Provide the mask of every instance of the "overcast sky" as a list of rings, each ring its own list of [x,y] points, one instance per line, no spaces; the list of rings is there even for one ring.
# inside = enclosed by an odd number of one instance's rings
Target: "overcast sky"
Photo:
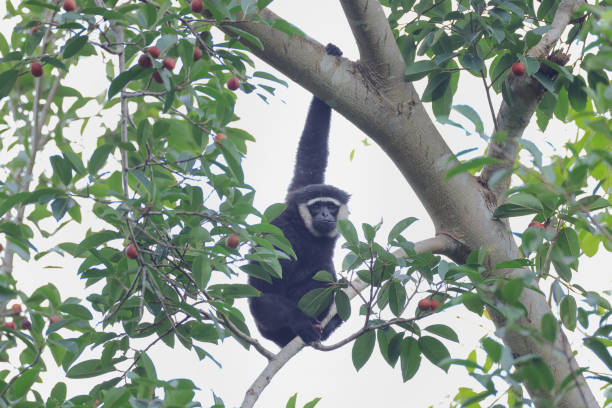
[[[407,383],[402,383],[399,362],[394,370],[386,364],[376,348],[371,360],[357,373],[352,365],[350,345],[332,352],[321,352],[306,348],[287,364],[259,398],[258,407],[283,407],[292,394],[298,391],[298,407],[316,397],[324,398],[317,406],[322,408],[383,406],[388,407],[447,407],[460,386],[480,387],[459,368],[451,368],[448,375],[425,360],[417,376]],[[361,142],[367,137],[338,114],[333,113],[327,183],[337,185],[352,194],[350,203],[351,219],[355,224],[383,222],[382,238],[398,220],[412,215],[420,220],[405,233],[406,238],[415,241],[434,236],[433,226],[422,206],[399,172],[377,146],[370,142],[368,147]],[[256,206],[262,209],[273,203],[282,201],[292,173],[295,151],[311,95],[289,80],[289,89],[279,88],[276,97],[271,97],[267,105],[258,97],[240,92],[236,110],[241,119],[238,125],[255,135],[257,142],[249,145],[249,153],[244,162],[246,181],[257,189]],[[163,379],[182,377],[191,378],[201,389],[201,401],[206,408],[212,404],[212,391],[224,399],[227,407],[239,406],[247,388],[265,366],[266,360],[255,351],[246,351],[231,338],[217,347],[203,346],[224,366],[221,370],[209,360],[199,362],[194,352],[185,351],[177,342],[176,349],[170,350],[160,342],[150,354],[156,363],[158,374]],[[342,49],[347,58],[358,60],[357,50],[338,1],[326,0],[276,1],[270,8],[321,43],[333,42]],[[59,258],[44,257],[40,262],[16,262],[16,274],[20,288],[29,293],[42,284],[52,282],[62,289],[62,295],[83,297],[83,284],[75,277],[78,263]],[[493,330],[490,322],[465,311],[462,307],[456,307],[422,321],[422,326],[437,323],[446,323],[458,332],[462,344],[446,343],[453,357],[464,358],[477,346],[478,339]],[[65,82],[92,97],[104,91],[104,66],[95,60],[90,60],[71,72]],[[480,81],[463,74],[454,103],[469,104],[479,112],[489,133],[492,127]],[[481,155],[486,144],[476,135],[466,136],[464,132],[448,126],[439,126],[442,133],[454,152],[477,146]],[[586,259],[583,267],[600,283],[592,288],[609,287],[609,277],[603,278],[603,266],[610,257],[608,253],[599,263]],[[361,321],[354,309],[351,320],[334,333],[330,341],[335,342],[359,328]],[[70,395],[85,392],[100,380],[70,380]],[[525,136],[535,142],[546,152],[552,151],[545,136],[532,127]],[[554,132],[556,141],[565,140],[575,134],[575,129],[556,122]],[[39,242],[37,246],[43,251],[67,238],[53,237],[53,242]],[[44,385],[53,384],[61,373],[52,368]],[[240,305],[246,316],[253,334],[257,334],[244,301]],[[70,126],[68,131],[76,141],[81,123]],[[512,224],[520,232],[528,220],[518,220]],[[88,127],[88,135],[96,133],[96,119]],[[344,254],[339,249],[336,259],[337,270]],[[117,120],[116,113],[103,118],[110,123]],[[257,69],[275,72],[259,61]],[[278,349],[274,344],[261,339],[270,350]],[[81,146],[86,153],[92,147],[84,140]],[[63,266],[58,269],[43,268],[50,263]],[[582,353],[578,356],[583,363],[590,355]],[[82,233],[82,226],[68,231]],[[6,35],[7,25],[2,24],[0,29]],[[352,162],[349,155],[354,148],[356,152]],[[416,86],[422,90],[425,84],[421,82]],[[479,353],[481,364],[484,357]]]

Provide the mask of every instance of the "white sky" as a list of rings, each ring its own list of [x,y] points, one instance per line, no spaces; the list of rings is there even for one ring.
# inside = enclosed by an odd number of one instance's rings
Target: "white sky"
[[[357,373],[351,364],[351,344],[338,350],[325,353],[306,348],[285,366],[260,397],[257,407],[283,407],[292,394],[298,391],[298,407],[316,397],[324,397],[317,406],[321,408],[342,407],[447,407],[460,386],[468,386],[480,391],[479,385],[467,377],[463,368],[451,368],[448,375],[424,359],[417,377],[406,383],[402,382],[398,363],[393,371],[381,358],[377,346],[370,361]],[[385,220],[381,237],[399,220],[411,216],[421,219],[405,233],[406,238],[416,241],[433,236],[434,230],[425,211],[399,172],[376,145],[364,146],[361,142],[366,136],[338,114],[333,114],[330,142],[330,159],[326,181],[351,192],[351,219],[358,228],[363,221],[372,224]],[[267,105],[256,96],[240,92],[236,110],[242,121],[235,125],[248,130],[258,141],[248,146],[250,152],[244,162],[246,181],[257,189],[256,206],[262,209],[273,203],[282,201],[291,176],[294,156],[311,95],[290,81],[289,89],[280,89]],[[172,351],[160,342],[150,354],[156,363],[158,375],[164,379],[181,377],[190,378],[201,388],[200,399],[205,407],[212,405],[212,391],[224,399],[227,407],[239,406],[246,390],[267,363],[255,350],[247,351],[231,339],[218,346],[203,345],[224,367],[220,369],[210,361],[199,362],[194,352],[185,351],[179,344]],[[357,49],[338,2],[326,0],[276,1],[271,8],[321,43],[334,42],[351,61],[358,59]],[[61,288],[63,296],[83,297],[83,283],[76,278],[77,262],[57,257],[45,257],[41,261],[17,262],[15,273],[21,289],[28,293],[49,281]],[[437,323],[448,324],[458,332],[462,344],[446,343],[453,357],[464,358],[478,345],[478,339],[492,330],[492,324],[458,306],[422,321],[421,326]],[[454,104],[469,104],[479,112],[488,132],[493,128],[480,81],[463,74]],[[103,65],[92,61],[71,72],[65,82],[91,96],[98,95],[106,85],[91,78],[105,78]],[[586,283],[587,288],[608,288],[610,284],[601,267],[611,260],[609,253],[595,260],[583,259],[582,270],[590,275]],[[477,146],[481,155],[485,144],[477,135],[467,136],[461,131],[448,126],[439,128],[454,152]],[[359,328],[360,323],[354,302],[352,319],[333,334],[331,341],[335,342]],[[69,395],[85,392],[100,379],[87,380],[70,380]],[[556,123],[551,132],[557,143],[574,135],[575,129]],[[544,136],[534,127],[525,134],[546,153],[551,151]],[[49,371],[43,390],[53,384],[61,375],[48,357]],[[59,236],[37,244],[40,250],[45,250],[66,239]],[[86,151],[97,129],[93,119],[87,129],[89,142],[82,142]],[[240,305],[246,316],[253,335],[257,334],[244,300]],[[80,123],[71,126],[68,134],[78,138]],[[525,220],[517,220],[515,228],[521,231],[525,226]],[[339,249],[336,258],[337,270],[344,254]],[[593,356],[582,352],[579,357],[583,363]],[[262,339],[268,349],[277,350],[275,344]],[[275,72],[260,62],[257,69]],[[83,234],[82,226],[66,231]],[[59,269],[43,268],[49,264],[63,266]],[[357,152],[353,161],[348,158],[354,148]],[[7,26],[3,23],[0,29],[6,35]],[[422,81],[416,85],[421,90],[425,87]],[[578,338],[573,343],[577,348],[581,343]],[[495,106],[499,105],[500,98],[495,98]],[[480,352],[479,363],[485,362]],[[472,126],[462,121],[469,130]]]

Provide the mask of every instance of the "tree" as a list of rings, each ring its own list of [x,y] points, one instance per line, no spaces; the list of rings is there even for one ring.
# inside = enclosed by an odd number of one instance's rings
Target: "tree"
[[[507,406],[594,407],[598,405],[562,329],[582,332],[584,343],[611,370],[609,304],[603,291],[588,290],[572,282],[582,258],[612,247],[609,207],[611,154],[609,117],[612,89],[608,77],[612,39],[610,5],[585,6],[570,0],[533,4],[525,2],[340,1],[360,51],[359,61],[326,57],[323,47],[266,8],[270,1],[209,1],[201,15],[184,3],[94,1],[61,8],[58,3],[27,1],[18,9],[8,1],[8,15],[23,18],[9,40],[0,36],[0,105],[6,133],[2,148],[7,155],[0,207],[6,247],[2,267],[3,318],[17,327],[2,327],[0,358],[9,359],[11,350],[20,351],[18,369],[3,373],[0,398],[20,404],[43,405],[34,383],[48,364],[62,365],[68,379],[112,375],[86,395],[70,398],[70,404],[89,405],[192,405],[195,385],[190,380],[160,381],[148,352],[158,341],[195,350],[201,359],[211,357],[206,345],[230,337],[270,359],[269,365],[247,392],[242,406],[252,406],[275,373],[304,346],[297,338],[275,356],[249,330],[234,300],[258,294],[252,287],[235,282],[236,275],[279,276],[279,258],[293,254],[287,240],[269,222],[284,209],[279,203],[264,210],[253,207],[254,189],[246,183],[241,164],[250,134],[233,126],[236,93],[224,85],[237,76],[242,92],[255,92],[265,100],[281,80],[252,68],[251,52],[326,101],[382,147],[413,188],[436,227],[436,236],[413,244],[401,235],[414,220],[408,217],[394,226],[385,241],[376,235],[381,225],[363,225],[361,237],[350,221],[339,224],[347,252],[343,262],[344,278],[324,291],[306,295],[303,303],[312,309],[335,294],[336,311],[345,319],[362,319],[363,328],[336,344],[312,346],[327,351],[351,342],[355,368],[364,366],[377,344],[382,357],[393,367],[399,362],[404,381],[416,375],[423,357],[446,371],[452,365],[464,365],[483,389],[459,391],[455,400],[463,407],[507,395]],[[84,135],[91,117],[81,117],[78,110],[92,100],[62,81],[67,71],[94,55],[104,56],[110,85],[105,95],[97,99],[102,112],[118,106],[119,123],[106,127],[88,156],[61,132],[71,121],[81,121]],[[13,278],[14,256],[43,258],[53,251],[81,260],[78,275],[96,287],[84,302],[66,297],[51,283],[29,294],[19,291]],[[488,361],[453,358],[442,341],[458,341],[458,336],[449,326],[427,323],[435,312],[460,305],[495,322],[501,341],[489,337],[480,342]],[[434,122],[462,127],[449,119],[452,110],[466,117],[489,143],[486,154],[462,161],[448,146]],[[567,151],[543,160],[540,150],[521,137],[533,117],[543,132],[553,117],[579,127],[578,137],[566,144]],[[452,105],[461,80],[470,75],[481,78],[496,129],[487,136],[478,113],[467,105]],[[39,252],[33,244],[38,237],[52,238],[67,225],[85,220],[81,210],[99,221],[77,237]],[[519,216],[533,217],[529,227],[515,240],[508,219]],[[58,381],[46,403],[59,406],[66,398],[66,384]],[[439,308],[415,311],[422,297],[442,303]],[[610,383],[610,374],[588,371],[588,378]],[[425,78],[428,84],[420,97],[411,82]],[[225,242],[234,233],[241,241],[237,249]],[[94,358],[84,357],[85,350],[100,345]],[[92,325],[93,312],[103,315],[102,325]],[[492,95],[502,93],[501,106],[494,106]],[[519,60],[526,72],[509,70]],[[521,149],[529,153],[532,162],[518,157]],[[50,348],[54,362],[40,358]],[[258,260],[260,268],[245,264],[244,260]],[[574,52],[572,43],[590,44]],[[202,58],[194,58],[194,46],[202,50]],[[217,275],[227,275],[227,282],[217,284]],[[431,102],[433,118],[422,104]],[[30,66],[42,63],[42,75]],[[496,391],[499,383],[508,384],[504,392]],[[360,292],[361,304],[349,301]]]

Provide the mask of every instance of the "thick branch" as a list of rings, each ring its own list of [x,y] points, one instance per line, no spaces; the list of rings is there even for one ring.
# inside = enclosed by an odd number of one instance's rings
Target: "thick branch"
[[[457,162],[414,93],[410,83],[397,83],[401,90],[394,94],[384,93],[370,77],[367,69],[344,58],[326,58],[323,46],[311,40],[297,36],[291,37],[267,25],[254,22],[238,22],[233,24],[257,37],[265,48],[251,47],[253,53],[318,96],[356,125],[382,147],[405,177],[432,218],[438,235],[445,234],[462,246],[463,251],[455,251],[453,259],[459,262],[463,261],[455,255],[480,248],[487,248],[486,268],[493,276],[505,279],[521,276],[525,271],[494,269],[497,263],[523,257],[505,223],[492,217],[492,211],[497,205],[496,198],[471,175],[463,173],[447,180],[445,175]],[[495,318],[496,327],[504,329],[504,340],[514,355],[537,354],[550,367],[558,386],[577,366],[573,357],[568,359],[559,353],[553,353],[550,346],[536,342],[526,334],[531,330],[539,331],[542,316],[551,311],[545,300],[537,291],[525,290],[520,299],[529,315],[518,323],[529,329],[519,331],[506,327],[502,318]],[[559,396],[558,407],[596,407],[595,399],[581,376],[577,376],[582,390],[573,389]],[[511,129],[514,120],[528,120],[530,116],[521,104],[529,101],[520,99],[511,110],[508,106],[499,124],[502,129]],[[572,356],[563,333],[559,334],[555,348],[563,350],[566,356]],[[512,87],[518,95],[528,95],[527,78]],[[269,382],[268,372],[263,374],[263,385],[257,381],[249,392],[255,392]],[[265,9],[260,15],[266,20],[279,18]],[[511,130],[516,136],[522,134],[526,122]],[[380,7],[377,1],[371,0],[368,7]],[[530,390],[535,401],[540,399],[536,391]],[[537,103],[528,107],[532,114]]]
[[[488,156],[499,159],[500,162],[485,167],[481,175],[483,181],[488,184],[494,174],[498,172],[501,178],[496,184],[490,187],[498,196],[509,188],[511,171],[516,159],[519,141],[525,129],[530,122],[535,111],[546,91],[534,77],[528,76],[518,77],[510,74],[508,78],[512,97],[512,105],[503,101],[498,113],[497,119],[500,130],[506,133],[505,140],[492,139],[489,145]],[[559,39],[569,22],[572,14],[585,1],[581,0],[562,0],[557,10],[550,29],[535,46],[528,51],[527,55],[536,58],[546,58],[554,45]]]
[[[403,82],[405,65],[401,54],[382,8],[378,2],[367,0],[341,0],[341,4],[359,49],[361,63],[383,83],[382,87],[386,94],[398,89],[397,84]],[[415,100],[417,95],[412,95]]]

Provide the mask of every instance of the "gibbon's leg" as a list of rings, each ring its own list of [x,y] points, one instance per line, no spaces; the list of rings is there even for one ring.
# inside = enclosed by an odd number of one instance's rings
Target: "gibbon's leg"
[[[284,346],[286,343],[283,338],[278,338],[289,329],[293,334],[290,339],[299,335],[305,343],[310,343],[319,340],[321,335],[319,321],[315,318],[310,316],[298,308],[297,305],[281,295],[267,293],[264,293],[259,297],[251,299],[251,310],[259,329],[265,337],[276,342],[278,344]]]

